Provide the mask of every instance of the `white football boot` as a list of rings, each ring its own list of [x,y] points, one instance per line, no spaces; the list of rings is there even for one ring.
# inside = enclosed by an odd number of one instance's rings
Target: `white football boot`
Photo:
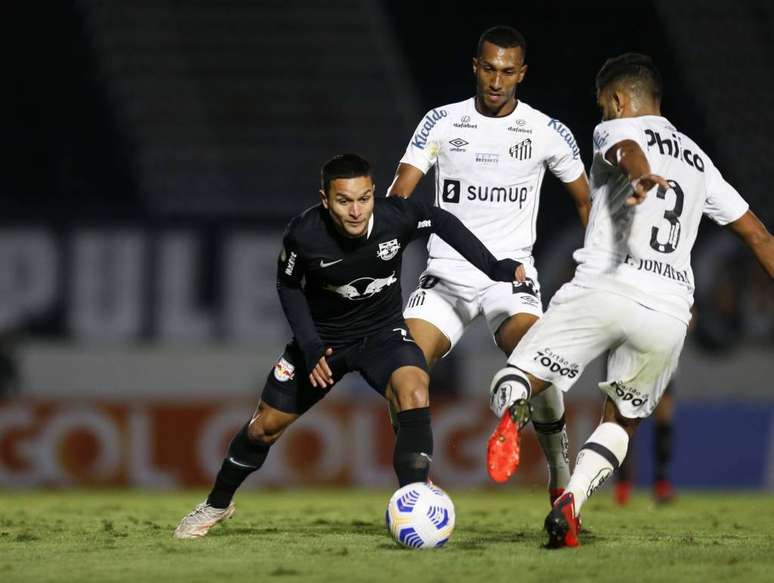
[[[174,532],[174,537],[180,539],[187,539],[203,537],[215,525],[231,517],[235,511],[235,506],[232,501],[227,508],[222,509],[211,506],[205,501],[197,505],[194,510],[185,516],[180,522]]]

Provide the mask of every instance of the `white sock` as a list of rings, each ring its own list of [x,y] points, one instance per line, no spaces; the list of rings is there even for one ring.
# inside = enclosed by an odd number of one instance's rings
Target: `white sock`
[[[548,470],[548,490],[566,489],[570,478],[570,468],[568,448],[568,439],[565,425],[563,396],[561,390],[552,386],[530,400],[533,406],[532,420],[537,437],[546,459]]]
[[[620,425],[610,422],[606,422],[599,425],[583,446],[578,454],[575,467],[566,490],[574,495],[576,517],[580,512],[580,508],[593,493],[620,465],[625,457],[628,447],[629,436]]]
[[[530,383],[526,374],[512,366],[506,366],[494,375],[490,388],[490,408],[499,419],[509,406],[516,401],[520,399],[528,399],[531,393]]]

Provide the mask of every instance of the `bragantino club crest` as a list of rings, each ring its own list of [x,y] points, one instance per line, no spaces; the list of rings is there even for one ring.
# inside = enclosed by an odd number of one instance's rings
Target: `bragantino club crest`
[[[396,239],[392,239],[392,240],[385,242],[379,244],[377,252],[377,257],[385,261],[390,260],[396,256],[400,248],[400,242]]]

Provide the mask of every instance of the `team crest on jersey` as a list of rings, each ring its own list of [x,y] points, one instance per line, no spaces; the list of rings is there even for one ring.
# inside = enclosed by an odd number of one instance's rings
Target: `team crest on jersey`
[[[396,239],[392,239],[392,240],[385,242],[379,244],[377,252],[377,257],[385,261],[389,261],[396,256],[400,248],[400,242]]]
[[[509,153],[512,158],[519,160],[523,160],[530,159],[532,155],[532,142],[531,138],[527,138],[515,144],[509,149]]]
[[[286,382],[293,379],[295,369],[294,365],[287,361],[284,357],[280,357],[275,365],[273,373],[276,380],[280,382]]]

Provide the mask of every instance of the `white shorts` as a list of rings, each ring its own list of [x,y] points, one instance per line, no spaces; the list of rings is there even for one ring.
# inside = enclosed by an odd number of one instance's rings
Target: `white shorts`
[[[655,408],[676,368],[686,334],[686,324],[670,315],[652,310],[621,294],[577,286],[571,282],[563,286],[552,300],[545,314],[527,333],[509,358],[508,363],[556,386],[565,392],[571,388],[589,362],[609,349],[607,377],[598,387],[614,401],[622,415],[628,418],[648,417]]]
[[[527,313],[540,317],[543,312],[537,273],[532,258],[522,259],[528,280],[521,284],[501,282],[494,282],[467,262],[451,260],[433,260],[420,278],[418,287],[409,297],[403,314],[405,319],[413,318],[425,320],[439,329],[449,339],[452,349],[463,335],[465,328],[482,313],[493,336],[504,321],[516,313]]]

